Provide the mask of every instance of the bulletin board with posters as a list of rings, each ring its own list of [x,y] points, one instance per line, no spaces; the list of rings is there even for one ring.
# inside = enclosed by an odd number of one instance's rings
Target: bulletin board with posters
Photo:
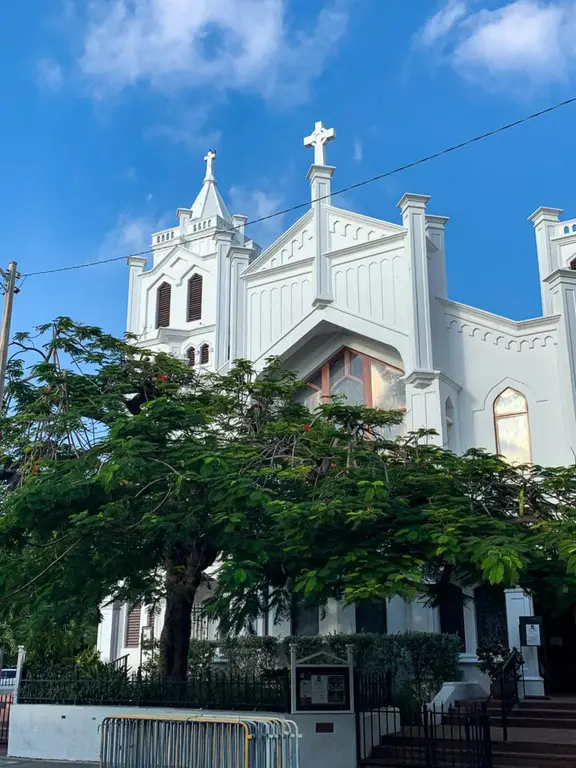
[[[348,647],[348,655],[346,660],[325,652],[316,653],[301,659],[296,659],[296,647],[291,645],[291,687],[292,713],[305,712],[309,713],[348,712],[353,712],[353,658],[352,649]]]

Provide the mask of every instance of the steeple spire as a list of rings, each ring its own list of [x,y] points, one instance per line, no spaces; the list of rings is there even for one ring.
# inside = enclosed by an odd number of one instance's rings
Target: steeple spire
[[[216,150],[209,150],[204,159],[206,162],[206,172],[202,188],[192,206],[192,219],[203,219],[207,217],[218,216],[227,221],[231,221],[231,217],[225,203],[218,190],[214,174],[214,162],[216,158]]]

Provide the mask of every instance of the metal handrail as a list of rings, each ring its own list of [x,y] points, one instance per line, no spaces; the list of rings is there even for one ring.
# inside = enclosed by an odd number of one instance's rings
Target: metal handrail
[[[107,666],[117,670],[124,671],[127,675],[129,668],[129,659],[130,655],[127,654],[112,661],[108,662]]]
[[[501,713],[503,733],[503,741],[508,741],[508,715],[515,705],[519,703],[518,685],[519,681],[518,669],[520,657],[519,651],[514,647],[502,665],[499,675],[501,702]]]

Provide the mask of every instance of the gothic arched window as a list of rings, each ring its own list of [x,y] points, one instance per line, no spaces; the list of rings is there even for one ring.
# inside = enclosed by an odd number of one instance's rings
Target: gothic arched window
[[[209,348],[208,344],[203,344],[200,348],[200,364],[203,365],[208,364],[209,360]]]
[[[531,459],[531,452],[527,401],[523,394],[512,388],[507,388],[497,397],[494,403],[494,413],[497,453],[509,461],[517,463],[529,463]]]
[[[187,351],[187,358],[188,366],[190,367],[194,367],[196,362],[196,351],[194,347],[190,347]]]
[[[404,383],[402,379],[404,372],[397,367],[344,347],[332,360],[322,366],[307,383],[307,386],[299,396],[301,402],[312,409],[321,403],[322,399],[337,395],[345,395],[347,405],[360,405],[387,410],[405,410],[406,404]]]
[[[156,324],[156,328],[168,327],[170,323],[171,286],[166,281],[159,286],[157,293]]]
[[[202,315],[202,302],[203,280],[202,276],[198,274],[194,274],[188,282],[188,295],[187,318],[188,321],[196,321],[201,319]]]

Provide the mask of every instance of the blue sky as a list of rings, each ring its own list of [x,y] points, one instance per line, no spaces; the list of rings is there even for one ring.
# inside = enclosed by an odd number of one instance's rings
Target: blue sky
[[[111,258],[148,247],[150,231],[173,223],[177,206],[190,206],[202,182],[206,149],[218,149],[216,172],[221,192],[234,212],[256,217],[308,200],[307,170],[313,156],[301,144],[317,119],[336,129],[338,140],[330,144],[328,160],[338,167],[333,186],[340,188],[415,159],[576,94],[576,2],[572,0],[409,0],[91,0],[33,0],[5,4],[0,23],[0,96],[4,109],[0,127],[2,261],[17,260],[22,273]],[[540,205],[564,208],[567,218],[576,217],[576,105],[462,151],[335,199],[336,204],[399,223],[397,202],[405,191],[430,194],[429,212],[450,216],[447,234],[450,297],[518,320],[540,314],[534,238],[527,216]],[[13,330],[26,330],[61,313],[120,334],[124,331],[128,270],[122,261],[53,276],[27,278],[17,299]],[[296,217],[295,213],[253,229],[253,235],[266,245]]]

